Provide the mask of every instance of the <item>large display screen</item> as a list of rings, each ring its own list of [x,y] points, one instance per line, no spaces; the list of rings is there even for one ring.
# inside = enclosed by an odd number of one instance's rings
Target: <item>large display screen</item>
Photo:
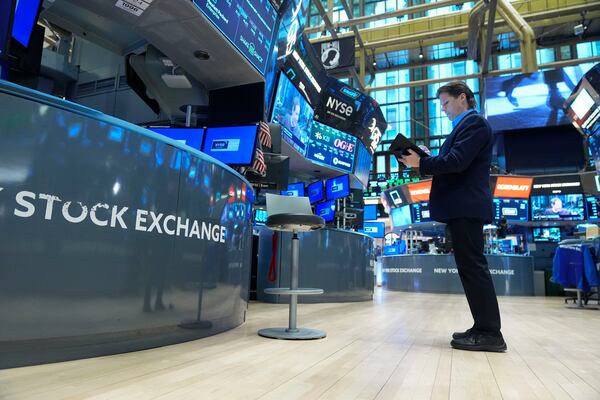
[[[528,221],[528,208],[529,201],[525,199],[513,199],[493,198],[494,210],[494,220],[499,221],[503,216],[508,221]]]
[[[584,220],[584,207],[582,194],[564,194],[562,195],[547,195],[531,196],[532,221],[547,220]]]
[[[303,197],[305,196],[305,187],[304,183],[300,182],[296,183],[292,183],[288,184],[287,190],[281,192],[281,194],[286,196]]]
[[[313,120],[311,131],[310,140],[305,157],[316,163],[334,168],[344,172],[350,173],[353,171],[355,154],[357,142],[357,138],[353,136]]]
[[[268,214],[266,210],[262,209],[255,209],[254,212],[254,225],[265,225],[268,217]]]
[[[366,188],[369,183],[369,177],[372,165],[372,157],[364,145],[361,140],[357,140],[357,154],[355,160],[355,167],[354,174],[361,184]]]
[[[411,216],[413,223],[420,223],[433,221],[430,216],[429,203],[427,202],[423,202],[421,203],[417,203],[411,204]]]
[[[326,180],[326,196],[328,200],[332,200],[349,196],[350,192],[349,175],[344,175]]]
[[[591,221],[595,221],[600,220],[600,197],[594,196],[589,196],[591,197],[586,197],[586,203],[587,219]]]
[[[600,64],[596,64],[592,69],[590,69],[580,81],[577,87],[572,93],[565,103],[564,107],[574,126],[579,129],[582,134],[591,135],[600,130],[600,96],[598,84],[600,77]]]
[[[377,220],[377,205],[375,204],[369,204],[371,205],[366,205],[364,206],[363,219],[365,221],[372,221]]]
[[[384,238],[385,234],[385,223],[383,222],[364,222],[363,229],[358,231],[364,233],[374,238]]]
[[[563,104],[584,74],[593,65],[587,64],[582,64],[577,66],[546,70],[530,74],[520,74],[509,76],[494,77],[486,79],[485,104],[487,118],[493,129],[498,131],[571,124],[563,108]]]
[[[249,126],[229,127],[207,128],[202,148],[203,152],[217,159],[226,164],[233,165],[246,166],[251,165],[254,157],[257,135],[257,125],[251,125]]]
[[[37,22],[39,11],[42,1],[40,0],[17,0],[12,29],[12,37],[25,47],[28,47],[31,34],[34,26]]]
[[[313,120],[314,111],[309,104],[287,77],[284,73],[281,72],[274,102],[271,122],[280,124],[282,127],[282,137],[298,152],[304,156],[309,142],[310,130]]]
[[[326,222],[330,222],[334,220],[335,215],[336,205],[334,200],[329,200],[331,201],[327,201],[320,203],[316,204],[315,211],[315,215],[323,217]]]
[[[317,181],[312,183],[307,186],[307,191],[310,203],[312,204],[320,201],[324,200],[324,193],[323,182],[320,180]]]
[[[391,211],[392,223],[394,227],[404,226],[412,224],[411,210],[410,205],[405,205],[405,206],[394,208]]]
[[[159,134],[180,142],[198,150],[201,150],[204,133],[204,129],[200,128],[154,128],[152,127],[148,129]]]
[[[277,13],[269,0],[225,0],[221,1],[207,0],[193,0],[196,5],[206,16],[249,61],[264,76],[274,37],[274,33],[277,17]]]
[[[560,227],[539,227],[532,229],[533,239],[536,242],[559,242],[561,238],[560,231]]]

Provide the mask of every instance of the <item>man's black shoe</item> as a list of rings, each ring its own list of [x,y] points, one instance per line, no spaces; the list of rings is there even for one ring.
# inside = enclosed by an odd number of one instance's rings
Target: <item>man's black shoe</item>
[[[455,339],[461,339],[466,337],[470,335],[472,331],[472,328],[470,328],[463,332],[455,332],[452,334],[452,338]]]
[[[484,335],[486,334],[473,333],[466,337],[452,340],[450,345],[454,348],[463,350],[476,351],[503,352],[507,350],[507,346],[502,336]]]

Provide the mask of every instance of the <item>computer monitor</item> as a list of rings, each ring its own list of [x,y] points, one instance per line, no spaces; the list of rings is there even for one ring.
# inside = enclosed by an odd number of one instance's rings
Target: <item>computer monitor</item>
[[[508,221],[528,221],[529,217],[529,200],[525,199],[517,199],[495,198],[493,199],[494,209],[494,221],[500,221],[504,217]]]
[[[263,209],[254,209],[254,216],[253,221],[254,219],[254,225],[265,225],[267,220],[268,215],[267,210]]]
[[[281,191],[281,195],[297,197],[304,197],[305,195],[305,187],[303,182],[299,182],[295,183],[292,183],[288,184],[287,190],[285,190]]]
[[[364,205],[363,220],[366,221],[373,221],[377,220],[377,205],[375,204]]]
[[[428,222],[432,221],[430,214],[429,206],[429,202],[423,202],[411,204],[411,216],[413,223],[419,223]]]
[[[385,223],[383,222],[364,222],[363,227],[363,229],[359,231],[363,233],[364,233],[374,238],[384,238],[385,236]]]
[[[311,204],[313,204],[324,200],[324,192],[323,183],[322,179],[312,183],[308,185],[307,189],[307,193]]]
[[[42,0],[18,0],[16,6],[13,22],[12,31],[12,37],[24,47],[28,47],[32,31],[34,26],[37,22],[42,3]]]
[[[532,221],[559,220],[581,220],[585,219],[583,198],[582,194],[554,194],[550,195],[541,195],[531,196],[530,201],[531,201],[532,217]]]
[[[600,220],[600,196],[588,196],[585,200],[586,205],[587,219],[590,221],[596,221]]]
[[[411,214],[410,205],[406,205],[400,207],[391,209],[392,225],[395,227],[404,226],[412,224],[412,218]]]
[[[537,227],[532,229],[533,241],[536,242],[558,242],[561,240],[560,227]]]
[[[350,188],[349,175],[343,175],[337,177],[326,180],[326,196],[328,200],[332,200],[346,197],[350,195]]]
[[[323,217],[326,222],[331,222],[334,220],[335,216],[336,205],[334,200],[329,200],[331,201],[326,201],[321,203],[317,203],[315,209],[315,215]]]
[[[177,141],[187,145],[197,150],[201,150],[204,133],[204,128],[179,128],[157,127],[150,127],[149,130]]]
[[[251,166],[254,158],[257,139],[258,125],[250,125],[248,126],[226,127],[220,127],[206,128],[205,137],[203,142],[202,151],[211,156],[226,164],[236,166]]]
[[[287,77],[284,73],[280,73],[279,80],[270,121],[282,125],[282,137],[287,142],[301,155],[305,156],[309,141],[311,125],[313,121],[314,111],[309,103]]]

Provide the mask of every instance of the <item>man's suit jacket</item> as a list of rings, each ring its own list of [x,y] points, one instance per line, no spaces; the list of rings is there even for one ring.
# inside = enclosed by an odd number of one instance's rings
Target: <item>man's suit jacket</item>
[[[489,177],[489,173],[491,164],[493,140],[492,131],[487,121],[474,110],[463,118],[447,138],[440,150],[438,156],[420,158],[420,175],[433,175],[429,206],[432,219],[442,222],[457,218],[477,218],[487,221],[491,221],[493,217],[493,208]]]

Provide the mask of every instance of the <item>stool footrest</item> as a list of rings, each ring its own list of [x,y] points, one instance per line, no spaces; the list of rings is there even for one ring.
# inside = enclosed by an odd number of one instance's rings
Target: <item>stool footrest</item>
[[[268,288],[263,291],[267,294],[282,295],[317,295],[325,293],[323,289],[311,288],[300,288],[296,289],[284,288]]]

